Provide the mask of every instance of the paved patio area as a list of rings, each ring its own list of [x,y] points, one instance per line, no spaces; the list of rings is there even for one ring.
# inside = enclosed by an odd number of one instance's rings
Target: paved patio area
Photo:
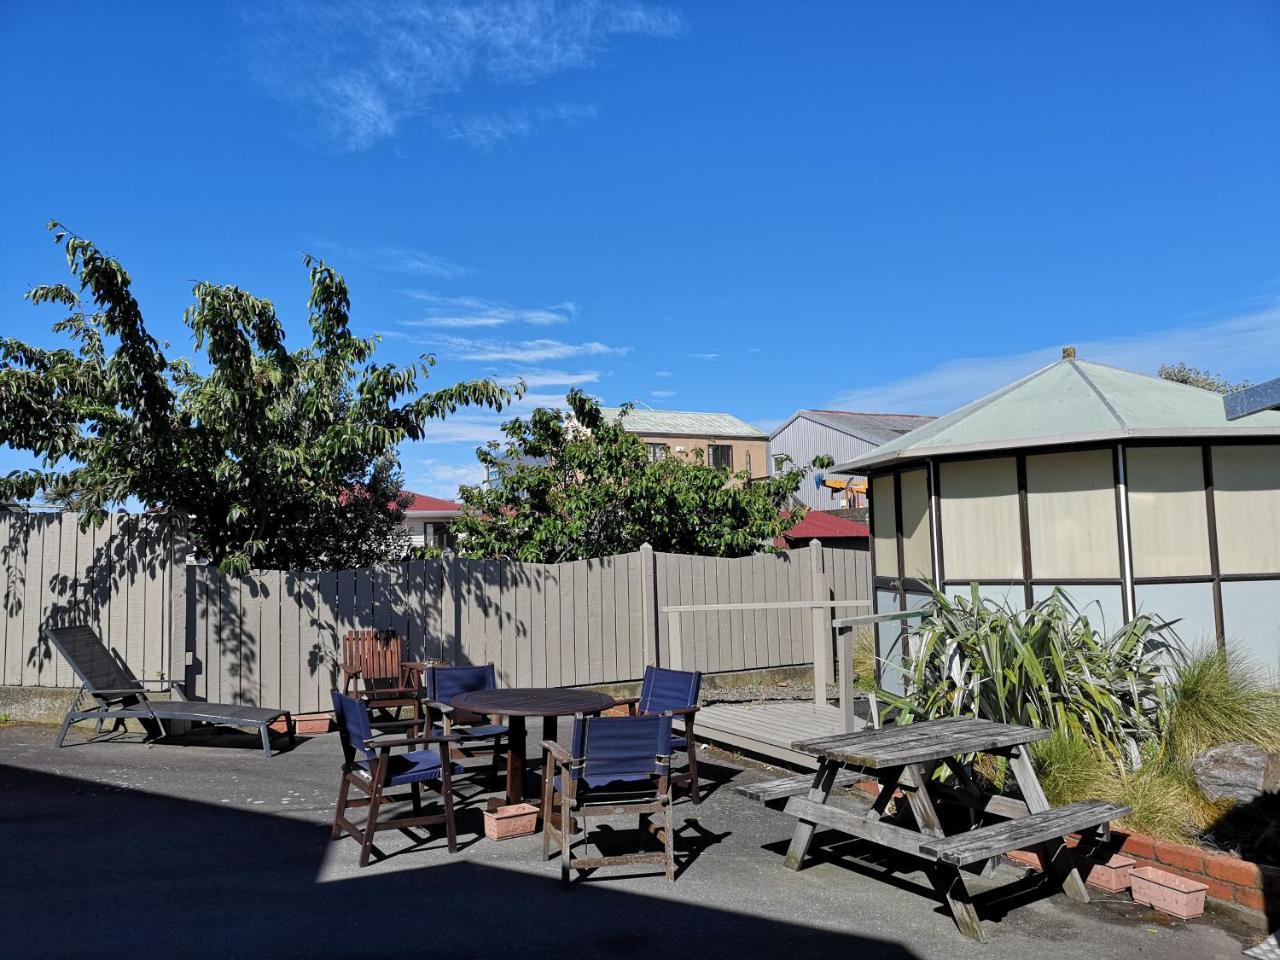
[[[980,945],[961,938],[920,874],[894,874],[853,862],[854,842],[827,847],[822,859],[795,875],[781,866],[792,820],[734,794],[730,783],[769,777],[768,772],[708,762],[703,770],[717,785],[700,806],[677,805],[682,865],[678,882],[605,870],[567,892],[560,888],[557,864],[541,862],[537,837],[496,843],[483,839],[479,802],[460,815],[461,853],[449,857],[440,837],[416,848],[398,832],[383,834],[385,860],[358,871],[355,842],[327,839],[341,751],[333,735],[304,740],[293,750],[266,762],[249,736],[196,734],[157,746],[115,741],[53,749],[50,727],[12,725],[0,728],[0,829],[4,868],[0,878],[0,942],[5,956],[27,960],[97,954],[206,958],[448,957],[459,958],[731,957],[740,960],[771,958],[1005,958],[1157,957],[1161,960],[1237,958],[1241,943],[1209,923],[1177,924],[1102,896],[1084,907],[1057,896],[979,902],[991,943]]]

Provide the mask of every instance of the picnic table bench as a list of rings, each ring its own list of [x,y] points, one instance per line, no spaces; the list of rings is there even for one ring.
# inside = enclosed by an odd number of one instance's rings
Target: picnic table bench
[[[965,717],[953,717],[795,742],[792,749],[819,757],[819,766],[806,791],[796,778],[756,786],[757,800],[789,796],[783,811],[798,819],[784,865],[793,870],[801,868],[816,827],[837,830],[921,860],[933,887],[946,903],[961,933],[985,943],[982,927],[959,868],[993,859],[1016,849],[1040,847],[1047,873],[1054,878],[1070,899],[1086,903],[1089,898],[1064,839],[1068,834],[1106,831],[1111,821],[1127,814],[1130,808],[1099,800],[1086,800],[1054,808],[1047,802],[1026,748],[1029,743],[1049,736],[1049,731]],[[998,796],[984,789],[970,776],[961,758],[980,752],[1006,757],[1024,800]],[[862,813],[827,805],[834,787],[849,777],[853,766],[878,781],[881,787],[869,811]],[[933,797],[960,804],[971,811],[969,829],[947,836]],[[882,819],[891,800],[901,789],[913,813],[915,830]],[[956,786],[935,783],[931,777],[941,763],[955,775]],[[985,813],[1007,818],[1001,822],[978,825]]]

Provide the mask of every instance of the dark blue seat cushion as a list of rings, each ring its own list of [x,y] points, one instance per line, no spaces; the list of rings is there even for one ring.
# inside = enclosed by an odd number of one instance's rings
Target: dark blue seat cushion
[[[688,741],[686,737],[673,734],[671,740],[671,746],[673,750],[680,750],[687,749]]]
[[[579,781],[578,792],[578,799],[586,799],[604,801],[612,798],[620,800],[631,799],[639,799],[656,796],[656,781],[649,781],[617,781],[597,786],[588,786],[584,781]],[[554,789],[558,792],[563,792],[561,775],[557,774],[554,779]]]
[[[388,763],[388,785],[395,786],[440,779],[442,771],[440,755],[435,750],[422,750],[390,755]],[[451,773],[460,773],[464,770],[459,763],[453,762]],[[359,764],[369,771],[371,765],[368,761],[360,760]]]

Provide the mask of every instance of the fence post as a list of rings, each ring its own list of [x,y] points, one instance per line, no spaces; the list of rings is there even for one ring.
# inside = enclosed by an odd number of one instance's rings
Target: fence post
[[[816,605],[813,608],[812,628],[813,632],[813,656],[814,702],[816,707],[826,706],[826,685],[832,674],[829,663],[830,648],[829,607]],[[813,539],[808,547],[811,560],[813,599],[823,605],[830,600],[824,569],[821,540]]]
[[[194,587],[194,578],[189,579],[189,572],[195,568],[187,566],[191,547],[175,523],[170,521],[169,567],[170,581],[168,621],[169,651],[168,680],[180,680],[185,684],[183,692],[194,696],[193,677],[188,674],[194,660],[195,634],[197,627],[195,611],[196,597],[188,594],[189,587]]]
[[[683,669],[683,655],[681,625],[682,614],[677,612],[668,612],[669,667],[677,671]]]
[[[646,665],[658,666],[658,636],[655,556],[651,545],[645,541],[640,548],[640,563],[643,659]]]
[[[440,594],[441,600],[440,618],[439,659],[446,664],[458,665],[458,651],[461,645],[457,590],[457,559],[453,551],[446,549],[441,552],[441,562],[440,566],[442,581]]]

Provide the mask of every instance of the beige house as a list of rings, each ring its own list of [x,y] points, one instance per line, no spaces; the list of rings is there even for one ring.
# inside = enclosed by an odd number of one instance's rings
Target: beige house
[[[730,414],[632,409],[623,420],[626,430],[639,437],[648,447],[650,458],[654,460],[669,456],[701,456],[708,465],[727,468],[735,472],[747,471],[753,479],[768,476],[768,435]],[[616,418],[621,414],[620,408],[603,408],[605,416]]]
[[[403,523],[410,545],[417,547],[437,547],[443,550],[452,546],[451,525],[461,512],[461,506],[455,502],[408,491],[413,496],[412,502],[405,508]]]

